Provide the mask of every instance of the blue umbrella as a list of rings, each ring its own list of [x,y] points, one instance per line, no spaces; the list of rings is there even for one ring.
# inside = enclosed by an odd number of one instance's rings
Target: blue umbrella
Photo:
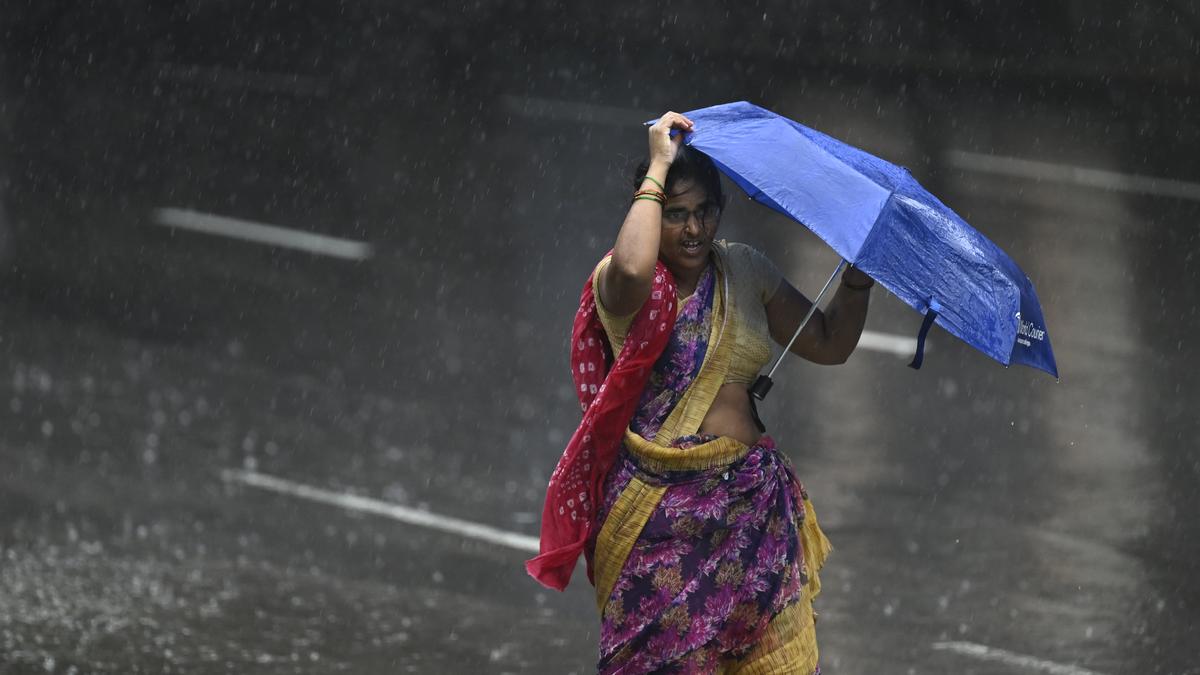
[[[925,335],[934,323],[1002,364],[1020,363],[1059,376],[1039,301],[1027,276],[1004,252],[916,182],[906,170],[775,113],[746,102],[734,102],[684,113],[696,124],[684,141],[707,155],[753,199],[806,225],[844,258],[814,303],[813,309],[844,264],[850,262],[925,316],[912,366],[920,368]],[[755,389],[761,399],[770,385],[769,374]]]

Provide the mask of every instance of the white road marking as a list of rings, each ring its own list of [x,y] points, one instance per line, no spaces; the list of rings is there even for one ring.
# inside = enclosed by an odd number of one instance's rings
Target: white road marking
[[[187,209],[161,208],[154,211],[154,222],[159,225],[180,228],[198,232],[309,252],[314,254],[359,261],[371,258],[372,247],[366,243],[245,220],[205,213]]]
[[[1013,157],[991,155],[951,149],[945,155],[947,163],[957,168],[971,171],[1068,184],[1098,189],[1200,201],[1200,183],[1172,179],[1086,168],[1065,164],[1059,164]]]
[[[932,643],[932,648],[941,651],[949,651],[983,660],[1004,663],[1008,665],[1059,675],[1101,675],[1101,673],[1075,666],[1061,664],[975,643],[967,642],[952,641]]]
[[[528,553],[538,553],[540,548],[538,538],[503,530],[485,525],[362,496],[331,491],[252,471],[240,470],[224,470],[221,475],[223,480],[341,508],[386,517],[408,524],[427,528],[514,549]]]
[[[888,353],[901,357],[911,357],[915,354],[917,343],[916,338],[899,335],[863,330],[858,344],[859,348]],[[931,344],[927,339],[925,347],[926,354],[931,351]]]

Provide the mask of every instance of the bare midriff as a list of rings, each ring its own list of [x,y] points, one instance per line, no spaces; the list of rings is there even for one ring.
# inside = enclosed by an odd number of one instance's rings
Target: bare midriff
[[[751,412],[747,385],[738,383],[728,383],[721,386],[699,429],[699,434],[711,434],[732,437],[752,447],[761,436]]]

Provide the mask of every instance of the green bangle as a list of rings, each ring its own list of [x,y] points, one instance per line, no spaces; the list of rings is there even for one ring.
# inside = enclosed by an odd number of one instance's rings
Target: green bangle
[[[657,187],[665,193],[666,191],[665,186],[657,180],[653,178],[646,174],[642,180],[648,180],[655,184]]]
[[[641,196],[639,197],[635,197],[634,201],[642,200],[646,200],[653,201],[657,203],[661,206],[665,204],[657,197],[645,196]]]

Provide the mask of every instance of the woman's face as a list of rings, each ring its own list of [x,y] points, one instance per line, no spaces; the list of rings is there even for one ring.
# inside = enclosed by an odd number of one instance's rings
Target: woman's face
[[[721,206],[710,198],[703,186],[693,181],[680,181],[674,188],[663,209],[662,230],[660,241],[660,258],[674,274],[699,273],[705,267],[717,229]]]

